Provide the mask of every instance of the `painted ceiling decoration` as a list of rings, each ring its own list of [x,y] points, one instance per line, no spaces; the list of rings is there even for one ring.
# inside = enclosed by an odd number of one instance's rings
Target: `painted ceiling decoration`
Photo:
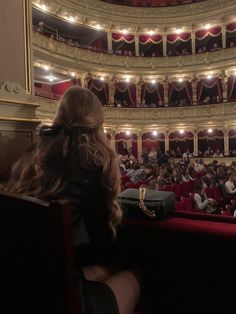
[[[101,0],[101,1],[114,4],[121,5],[139,7],[163,7],[179,5],[184,4],[190,4],[198,2],[204,1],[206,0]]]

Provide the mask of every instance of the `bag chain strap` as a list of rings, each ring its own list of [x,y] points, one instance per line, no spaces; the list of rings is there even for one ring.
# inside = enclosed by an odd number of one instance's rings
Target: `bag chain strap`
[[[156,216],[155,212],[152,211],[147,208],[144,201],[146,195],[147,189],[144,187],[140,187],[139,190],[139,206],[142,211],[148,216],[152,218],[155,218]]]

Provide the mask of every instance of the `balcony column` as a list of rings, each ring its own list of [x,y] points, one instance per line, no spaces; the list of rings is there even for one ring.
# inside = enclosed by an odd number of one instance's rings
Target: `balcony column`
[[[163,56],[167,56],[167,34],[165,33],[164,32],[162,36],[163,46]]]
[[[135,55],[138,56],[139,56],[139,34],[136,33],[135,36]]]
[[[169,94],[168,96],[169,88],[169,82],[168,77],[165,77],[164,81],[163,79],[164,94],[164,106],[167,107],[168,107],[169,101]]]
[[[225,72],[225,70],[222,70],[221,74],[220,72],[220,77],[222,84],[223,93],[222,98],[223,96],[223,102],[227,102],[228,100],[228,77]]]
[[[227,127],[224,131],[224,156],[229,156],[229,136]]]
[[[193,98],[193,105],[197,105],[197,88],[198,80],[196,76],[197,75],[194,75],[191,81],[192,88]]]
[[[195,54],[196,52],[196,38],[194,26],[192,26],[191,37],[192,50],[192,54]]]
[[[227,39],[226,33],[227,35],[226,28],[226,23],[223,22],[221,26],[222,34],[222,48],[225,49],[226,49],[227,43],[226,37]]]
[[[107,37],[108,47],[108,53],[112,53],[111,54],[113,53],[112,42],[112,31],[109,30],[107,33]]]
[[[142,82],[140,81],[138,81],[136,85],[136,97],[137,107],[141,107],[141,94]]]
[[[169,149],[169,133],[167,130],[165,133],[165,152],[166,154]]]
[[[114,130],[112,130],[111,135],[111,147],[114,152],[116,152],[116,146],[115,139],[116,131]]]
[[[194,147],[193,156],[196,157],[198,156],[198,150],[199,152],[198,147],[198,131],[196,130],[193,132],[194,138],[193,137],[194,143]]]
[[[114,98],[115,90],[114,81],[111,79],[109,79],[109,106],[114,106]]]
[[[86,88],[88,88],[88,83],[90,79],[91,79],[93,78],[89,76],[88,73],[85,73],[81,75],[81,87]]]
[[[137,149],[138,161],[142,160],[141,159],[142,151],[142,133],[143,135],[142,129],[139,129],[137,135]]]

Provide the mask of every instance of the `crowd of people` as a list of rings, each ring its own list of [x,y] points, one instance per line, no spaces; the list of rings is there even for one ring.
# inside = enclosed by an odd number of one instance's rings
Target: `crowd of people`
[[[173,184],[178,184],[191,182],[193,186],[192,193],[188,196],[193,198],[194,204],[193,210],[196,209],[201,210],[207,213],[217,213],[221,214],[227,212],[234,216],[236,208],[236,163],[234,160],[230,165],[226,165],[224,162],[220,163],[216,160],[209,164],[204,163],[204,160],[200,158],[196,159],[190,159],[190,157],[184,154],[183,158],[177,161],[169,154],[157,154],[156,150],[154,148],[148,153],[144,151],[139,162],[134,156],[131,149],[127,155],[119,155],[118,158],[122,175],[122,189],[126,189],[130,184],[136,184],[135,187],[139,183],[146,184],[149,189],[160,190],[164,190],[166,186],[169,186]],[[218,187],[222,197],[221,202],[207,196],[206,190],[213,187]]]

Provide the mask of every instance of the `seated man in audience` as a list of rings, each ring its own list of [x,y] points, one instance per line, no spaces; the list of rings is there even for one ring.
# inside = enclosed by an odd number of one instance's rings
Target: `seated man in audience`
[[[202,176],[202,181],[204,182],[207,187],[211,187],[215,185],[214,173],[213,173],[211,169],[207,169],[206,171],[206,174],[203,178]]]
[[[135,171],[135,173],[130,177],[130,181],[134,183],[136,183],[136,182],[144,180],[151,176],[152,174],[153,167],[149,165],[145,166],[143,167],[145,168],[141,168]]]

